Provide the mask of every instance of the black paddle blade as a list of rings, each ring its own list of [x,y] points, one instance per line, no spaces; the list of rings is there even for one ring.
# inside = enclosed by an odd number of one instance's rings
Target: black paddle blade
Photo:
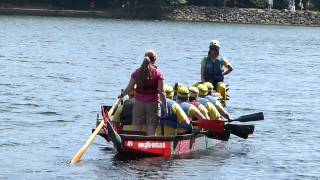
[[[226,130],[231,132],[231,134],[235,135],[244,139],[247,139],[249,134],[252,134],[254,131],[254,125],[246,125],[230,124],[226,124],[225,127]]]
[[[230,131],[225,131],[222,133],[218,133],[210,131],[206,133],[206,135],[208,138],[220,140],[224,141],[228,141],[230,137]]]
[[[231,130],[235,130],[239,132],[250,134],[253,134],[255,127],[254,125],[248,125],[232,124],[227,124],[226,123],[225,128]]]
[[[246,122],[255,121],[264,120],[264,116],[263,112],[258,112],[260,113],[256,113],[247,115],[240,116],[239,118],[232,120],[228,121],[230,122],[235,121]]]
[[[244,139],[247,139],[249,134],[248,133],[244,133],[234,130],[229,131],[231,132],[231,134],[235,135]]]

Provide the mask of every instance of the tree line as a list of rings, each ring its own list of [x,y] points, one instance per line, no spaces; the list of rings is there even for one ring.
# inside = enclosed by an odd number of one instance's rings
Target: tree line
[[[206,6],[224,7],[247,8],[267,8],[269,0],[0,0],[0,7],[37,7],[53,9],[74,9],[85,10],[92,9],[101,10],[109,8],[131,8],[146,7],[150,6],[154,7],[173,6],[187,5]],[[320,10],[320,0],[295,0],[296,8],[300,5],[300,1],[305,9],[316,10]],[[287,9],[288,7],[289,0],[273,0],[273,9]]]

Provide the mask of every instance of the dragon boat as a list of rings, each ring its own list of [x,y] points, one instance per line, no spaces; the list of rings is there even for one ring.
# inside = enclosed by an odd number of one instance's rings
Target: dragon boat
[[[239,118],[227,122],[215,120],[200,120],[192,122],[193,126],[199,128],[194,128],[191,133],[173,136],[146,136],[142,132],[124,131],[113,123],[110,118],[114,110],[112,106],[102,106],[101,109],[102,120],[97,117],[97,124],[103,124],[103,131],[99,131],[99,135],[106,139],[107,141],[112,143],[116,151],[116,155],[125,158],[163,157],[167,159],[176,156],[183,156],[199,150],[204,150],[213,147],[218,141],[228,141],[231,133],[245,139],[254,132],[254,125],[248,125],[232,124],[229,122],[234,121],[245,122],[261,120],[263,119],[263,113],[257,113],[239,117]]]

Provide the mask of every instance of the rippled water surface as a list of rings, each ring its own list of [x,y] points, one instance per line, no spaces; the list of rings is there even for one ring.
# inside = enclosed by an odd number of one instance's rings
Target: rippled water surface
[[[0,179],[136,179],[140,178],[163,179],[241,179],[320,179],[320,129],[319,113],[320,105],[320,29],[305,27],[247,25],[229,24],[112,20],[100,19],[28,17],[0,16],[0,175]],[[200,59],[206,55],[208,43],[213,38],[220,39],[222,46],[222,54],[230,59],[236,70],[226,77],[226,81],[230,86],[231,99],[227,106],[233,117],[263,111],[265,115],[265,121],[257,123],[255,133],[247,141],[232,135],[230,142],[217,144],[213,149],[196,153],[188,158],[177,158],[167,161],[163,159],[155,158],[132,161],[122,161],[115,159],[111,146],[98,137],[77,166],[69,166],[68,162],[89,137],[101,104],[112,104],[119,92],[127,84],[131,71],[140,65],[145,50],[155,48],[159,54],[158,66],[165,74],[166,82],[173,84],[178,81],[190,85],[199,80]]]

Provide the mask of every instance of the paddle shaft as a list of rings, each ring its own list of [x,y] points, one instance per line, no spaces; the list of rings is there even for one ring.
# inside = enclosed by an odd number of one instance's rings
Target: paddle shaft
[[[71,161],[72,166],[73,165],[81,160],[81,158],[83,155],[87,150],[92,143],[99,132],[102,128],[104,124],[104,121],[101,121],[100,123],[83,146],[76,154]],[[113,113],[115,109],[118,105],[120,101],[118,98],[116,102],[108,112],[108,114],[110,117]]]
[[[255,121],[264,120],[264,117],[263,112],[258,112],[260,113],[255,113],[247,115],[244,115],[237,118],[233,120],[225,121],[228,122],[232,122],[236,121],[243,122],[248,122]]]

